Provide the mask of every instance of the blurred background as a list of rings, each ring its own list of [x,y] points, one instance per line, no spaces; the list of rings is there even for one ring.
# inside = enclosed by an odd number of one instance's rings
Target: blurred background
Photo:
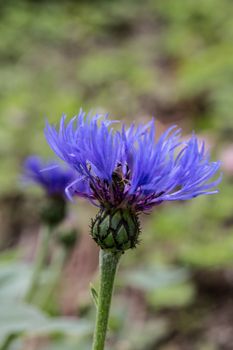
[[[142,2],[138,0],[52,1],[8,1],[0,2],[0,255],[0,350],[59,350],[90,349],[95,309],[89,290],[90,281],[98,287],[98,249],[89,237],[89,223],[96,210],[82,199],[70,205],[69,214],[62,227],[73,227],[77,233],[76,243],[60,270],[59,281],[48,302],[43,304],[41,294],[53,277],[53,271],[45,271],[36,302],[30,306],[20,300],[27,287],[33,263],[41,224],[37,205],[45,200],[43,192],[33,188],[24,188],[19,181],[23,161],[30,153],[48,157],[53,156],[43,134],[45,119],[57,123],[64,112],[69,118],[79,112],[80,107],[87,111],[109,112],[111,118],[121,119],[127,122],[148,122],[153,115],[157,121],[158,134],[173,123],[181,126],[185,136],[195,130],[211,151],[213,158],[221,160],[224,178],[218,195],[200,198],[187,202],[167,204],[157,207],[150,216],[142,215],[142,233],[140,246],[123,257],[118,276],[110,324],[110,335],[107,350],[233,350],[233,103],[233,3],[229,0],[146,0]]]

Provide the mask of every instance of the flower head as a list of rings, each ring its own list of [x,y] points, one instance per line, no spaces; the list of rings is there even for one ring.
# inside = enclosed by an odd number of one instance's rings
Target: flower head
[[[213,188],[219,183],[220,179],[211,181],[212,177],[216,174],[220,166],[220,162],[211,162],[207,153],[205,155],[204,142],[200,148],[197,139],[194,134],[188,142],[180,142],[180,131],[173,127],[169,128],[155,143],[155,121],[136,127],[132,125],[127,130],[124,125],[120,131],[114,131],[112,126],[114,122],[109,120],[107,116],[103,117],[96,115],[94,117],[86,116],[82,111],[78,116],[73,118],[66,124],[63,116],[58,130],[53,126],[47,124],[45,134],[48,142],[55,153],[77,172],[77,179],[66,188],[68,196],[79,195],[88,198],[102,208],[122,208],[127,207],[137,212],[144,211],[164,201],[184,200],[189,199],[205,194],[213,194],[218,191]]]
[[[61,165],[57,162],[53,160],[47,161],[43,160],[37,156],[29,156],[25,161],[24,166],[23,181],[27,183],[30,182],[38,185],[44,189],[47,195],[40,208],[41,220],[45,223],[50,226],[55,226],[59,224],[64,218],[66,214],[67,207],[65,197],[65,189],[68,185],[74,178],[74,172],[71,168],[65,167]]]
[[[65,167],[53,160],[46,161],[38,156],[30,156],[25,160],[24,164],[23,181],[30,182],[36,184],[43,188],[47,193],[49,195],[59,195],[63,196],[65,193],[65,189],[68,185],[74,178],[74,171],[70,168]]]
[[[186,200],[205,194],[213,194],[218,191],[213,188],[219,183],[220,178],[212,180],[220,166],[220,162],[211,162],[208,154],[205,154],[204,142],[200,148],[197,139],[194,134],[187,143],[180,140],[180,131],[175,127],[170,128],[155,141],[155,125],[154,120],[145,125],[131,125],[128,129],[123,125],[120,131],[114,131],[113,126],[114,121],[110,121],[107,116],[96,115],[92,117],[81,112],[66,124],[64,115],[61,120],[59,129],[47,124],[45,134],[49,144],[56,154],[70,166],[76,170],[77,178],[66,187],[66,193],[69,198],[76,195],[88,198],[92,203],[100,207],[100,211],[92,222],[91,234],[93,238],[101,248],[113,251],[123,251],[136,246],[140,230],[140,223],[138,219],[138,213],[146,211],[165,201]]]

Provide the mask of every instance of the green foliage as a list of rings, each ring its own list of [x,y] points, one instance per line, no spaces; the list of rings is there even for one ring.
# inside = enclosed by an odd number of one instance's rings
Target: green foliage
[[[194,267],[201,267],[212,268],[227,267],[232,266],[233,260],[233,253],[232,255],[233,247],[233,239],[232,235],[223,239],[220,238],[205,244],[204,245],[200,243],[195,243],[191,245],[184,246],[180,254],[180,261],[185,264]]]
[[[232,4],[228,1],[211,0],[199,1],[191,0],[184,2],[181,0],[154,3],[152,0],[155,12],[159,12],[163,21],[166,25],[161,37],[161,48],[164,54],[170,57],[174,57],[178,62],[178,68],[176,72],[176,78],[174,81],[176,97],[179,100],[192,99],[196,96],[203,96],[206,100],[206,109],[215,126],[224,129],[233,127],[233,120],[231,116],[232,104],[232,86],[233,70],[232,47],[233,24],[231,19],[233,12]],[[203,117],[206,115],[200,115],[199,118]]]
[[[6,255],[0,258],[0,307],[1,311],[0,316],[0,349],[3,349],[9,341],[11,343],[20,336],[26,337],[31,336],[50,336],[59,335],[64,337],[69,335],[75,337],[75,339],[83,339],[89,336],[92,328],[92,324],[86,320],[78,320],[73,318],[63,317],[50,317],[36,307],[25,303],[23,300],[28,287],[31,274],[28,265],[18,262],[16,263],[14,254],[8,254],[8,258],[6,260]]]
[[[31,272],[28,265],[14,261],[10,261],[3,264],[2,262],[0,265],[0,298],[3,299],[6,297],[15,300],[24,296],[29,284],[29,280],[31,276]]]
[[[170,288],[171,285],[177,284],[186,281],[188,278],[188,273],[185,269],[168,267],[161,266],[160,268],[151,268],[149,269],[144,267],[142,270],[137,269],[137,271],[131,270],[123,276],[123,280],[125,284],[133,287],[141,289],[145,291],[152,291],[166,288],[166,287]]]
[[[232,18],[233,10],[230,1],[209,0],[199,1],[190,0],[184,3],[180,0],[170,1],[159,1],[147,0],[142,8],[140,1],[130,1],[64,2],[57,3],[52,1],[36,2],[23,1],[10,1],[2,6],[0,28],[0,72],[1,76],[0,89],[0,159],[3,170],[0,175],[1,191],[6,191],[15,184],[16,176],[21,160],[26,154],[36,152],[46,155],[49,151],[43,136],[44,121],[46,117],[51,121],[56,121],[63,111],[72,116],[77,113],[80,106],[108,111],[118,117],[127,115],[132,118],[139,115],[150,114],[164,118],[168,111],[176,114],[176,106],[191,105],[185,112],[187,118],[194,117],[198,125],[203,127],[214,125],[224,130],[232,128],[232,81],[233,73],[232,44],[233,29]],[[202,110],[191,106],[196,104],[204,105]]]
[[[18,302],[18,301],[14,303],[12,300],[2,299],[1,305],[0,328],[0,341],[3,342],[7,336],[12,334],[25,335],[54,335],[52,334],[72,335],[76,337],[80,337],[87,336],[91,330],[91,326],[88,322],[79,320],[79,321],[63,317],[57,318],[49,318],[39,310],[32,306]]]
[[[176,308],[183,307],[191,303],[194,299],[194,289],[192,284],[191,283],[188,283],[184,284],[179,284],[170,286],[167,288],[162,288],[156,291],[155,291],[148,293],[147,297],[148,303],[156,308],[156,309],[161,308]]]
[[[189,278],[189,275],[187,270],[181,268],[167,267],[161,266],[159,269],[158,267],[147,269],[145,268],[140,270],[132,271],[132,270],[125,274],[124,279],[125,284],[135,288],[143,290],[145,293],[145,295],[148,305],[155,306],[157,310],[161,308],[168,307],[172,308],[186,305],[193,301],[194,297],[194,288],[192,284],[188,282]]]
[[[232,203],[233,189],[230,182],[224,181],[220,188],[220,193],[218,196],[198,198],[186,203],[179,203],[175,205],[169,205],[161,207],[158,211],[153,214],[152,219],[148,224],[148,235],[144,238],[151,241],[152,239],[157,241],[157,249],[165,252],[164,257],[165,261],[172,261],[177,260],[189,266],[208,267],[231,266],[233,262],[232,245],[233,244],[232,237],[233,229],[231,221],[233,210],[233,201]],[[170,254],[166,258],[166,245],[170,245]]]

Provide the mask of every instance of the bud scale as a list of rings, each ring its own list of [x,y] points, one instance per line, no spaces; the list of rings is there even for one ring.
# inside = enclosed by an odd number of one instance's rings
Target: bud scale
[[[91,234],[93,238],[100,247],[105,250],[114,251],[124,251],[128,249],[133,248],[137,245],[140,231],[140,225],[137,214],[129,209],[115,208],[113,209],[101,209],[94,220],[92,221],[91,230]]]

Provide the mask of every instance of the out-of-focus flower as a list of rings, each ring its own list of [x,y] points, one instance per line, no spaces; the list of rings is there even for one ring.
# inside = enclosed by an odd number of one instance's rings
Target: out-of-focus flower
[[[27,183],[32,183],[40,186],[46,191],[48,195],[65,195],[65,189],[69,183],[73,181],[75,177],[74,171],[70,168],[68,168],[53,160],[46,161],[38,156],[30,156],[24,161],[23,181]]]
[[[59,223],[63,220],[66,214],[66,202],[65,189],[69,183],[73,181],[75,177],[75,171],[72,169],[64,166],[53,160],[46,161],[41,158],[37,156],[31,156],[26,159],[24,163],[23,180],[24,183],[32,183],[41,187],[44,189],[47,195],[47,200],[43,204],[41,208],[41,220],[51,226],[57,225]]]

